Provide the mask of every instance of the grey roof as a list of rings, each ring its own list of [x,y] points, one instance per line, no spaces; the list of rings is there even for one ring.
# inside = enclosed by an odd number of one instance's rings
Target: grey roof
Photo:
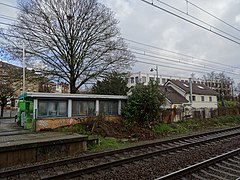
[[[166,97],[170,102],[171,100],[171,103],[176,104],[188,103],[188,101],[185,97],[180,94],[175,90],[172,87],[168,86],[160,86],[160,90]]]
[[[218,95],[218,92],[215,91],[211,89],[205,85],[200,83],[192,83],[192,92],[193,94],[204,95]],[[178,80],[170,80],[165,84],[169,84],[167,83],[171,82],[179,87],[187,93],[191,92],[190,91],[189,86],[189,82],[185,82]]]

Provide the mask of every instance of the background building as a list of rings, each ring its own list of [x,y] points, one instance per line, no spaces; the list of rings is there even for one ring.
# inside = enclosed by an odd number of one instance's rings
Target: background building
[[[192,78],[192,82],[194,83],[203,84],[210,88],[211,89],[216,91],[217,93],[218,91],[218,99],[219,99],[223,98],[228,100],[233,98],[233,82],[229,80],[216,79],[208,80],[203,79],[199,78]],[[128,85],[127,85],[129,88],[136,85],[138,83],[142,83],[145,85],[146,85],[152,80],[158,80],[159,84],[159,85],[163,85],[169,80],[178,80],[184,82],[189,82],[189,78],[185,77],[172,76],[164,75],[158,75],[158,79],[156,74],[148,74],[140,72],[136,73],[131,73],[129,78],[128,81]]]
[[[49,82],[48,78],[43,76],[42,74],[37,73],[33,70],[26,69],[25,88],[25,92],[38,92],[59,93],[69,93],[69,85],[63,82],[57,83],[53,82]],[[18,97],[22,94],[23,90],[23,71],[22,67],[16,66],[3,61],[0,61],[0,67],[1,83],[5,84],[5,81],[10,81],[11,79],[11,85],[14,90],[14,94],[13,97],[9,98],[8,103],[6,108],[16,108],[17,106],[17,101]]]

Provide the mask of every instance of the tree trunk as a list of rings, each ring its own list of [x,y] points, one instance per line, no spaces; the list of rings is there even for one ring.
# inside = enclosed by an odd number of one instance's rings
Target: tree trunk
[[[77,92],[76,86],[75,85],[75,81],[71,81],[70,84],[70,93],[72,94],[76,94]]]

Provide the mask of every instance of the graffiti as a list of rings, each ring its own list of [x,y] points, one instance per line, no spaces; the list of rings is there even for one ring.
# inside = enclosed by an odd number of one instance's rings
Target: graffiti
[[[43,120],[39,120],[37,121],[39,126],[40,127],[46,128],[48,124],[47,121]]]

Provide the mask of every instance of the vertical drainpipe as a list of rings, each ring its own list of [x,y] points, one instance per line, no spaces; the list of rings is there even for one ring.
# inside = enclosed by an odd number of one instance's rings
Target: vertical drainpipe
[[[192,103],[192,78],[189,78],[189,86],[190,98],[189,99],[191,105]]]

